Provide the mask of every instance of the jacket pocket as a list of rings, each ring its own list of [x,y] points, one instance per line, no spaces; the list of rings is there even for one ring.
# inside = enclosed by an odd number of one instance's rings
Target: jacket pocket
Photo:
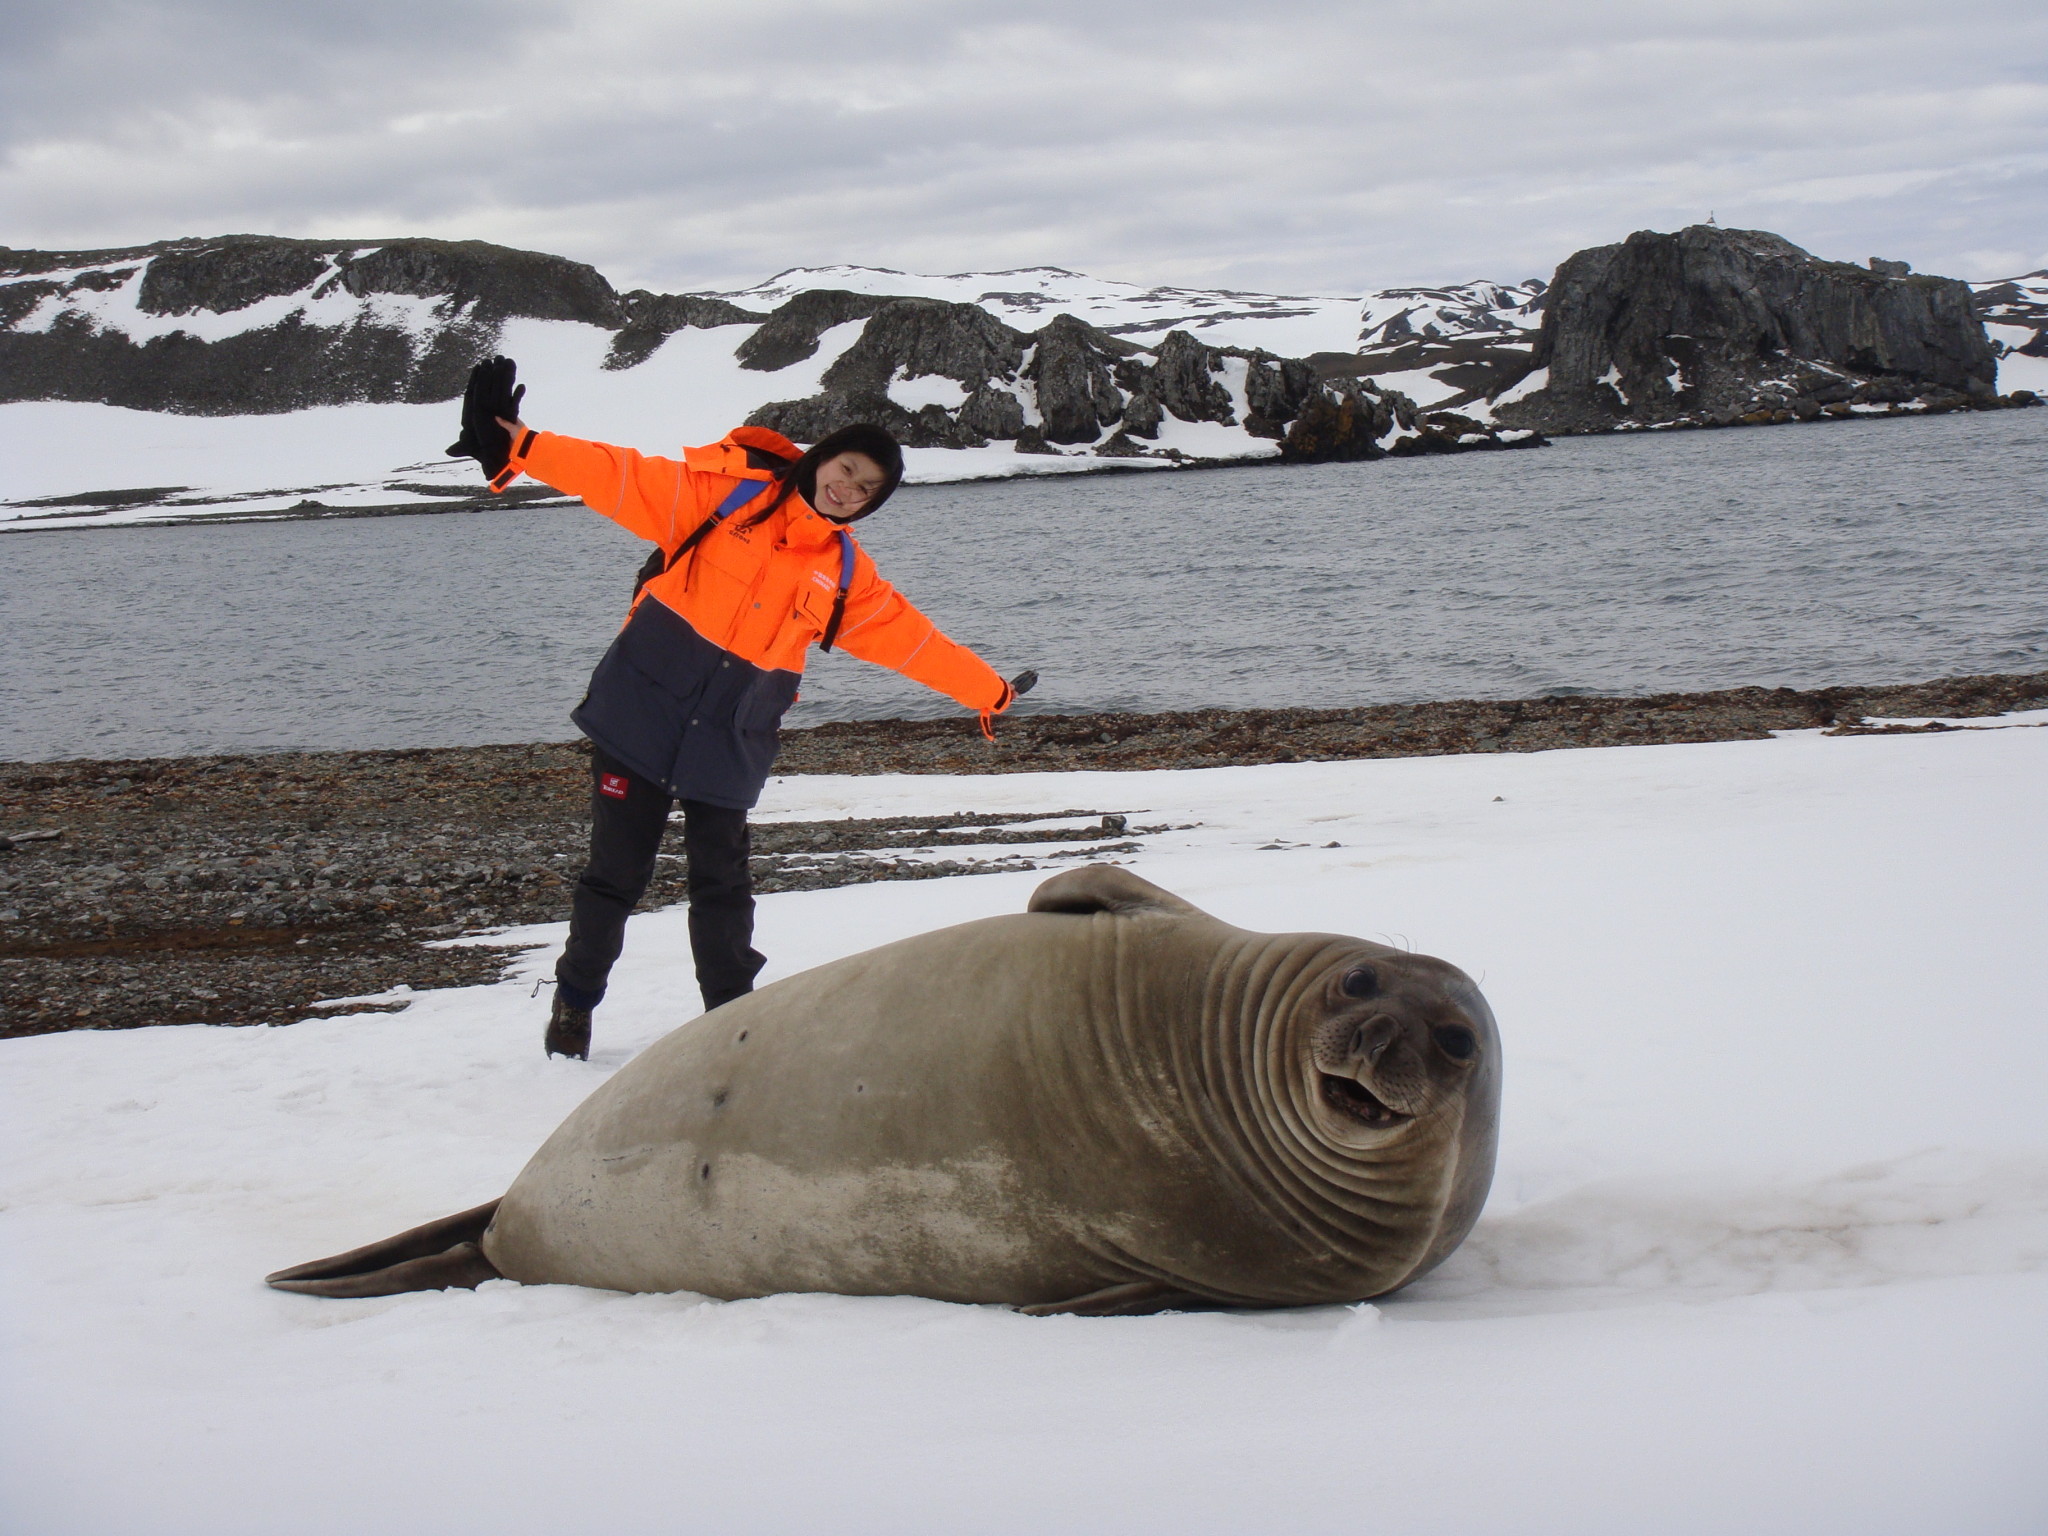
[[[820,589],[815,582],[806,580],[799,589],[794,603],[793,624],[815,635],[821,635],[827,626],[837,598],[836,588],[829,590]]]
[[[801,682],[799,674],[777,670],[763,673],[749,684],[736,701],[733,714],[733,725],[741,731],[771,733],[776,731],[784,714],[793,702]]]

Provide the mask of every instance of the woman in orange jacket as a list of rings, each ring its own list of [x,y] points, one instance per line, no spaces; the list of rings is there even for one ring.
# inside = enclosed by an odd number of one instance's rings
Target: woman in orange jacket
[[[591,856],[576,889],[545,1045],[547,1053],[586,1058],[592,1018],[623,942],[626,918],[646,889],[673,803],[682,805],[693,956],[706,1010],[750,991],[765,958],[753,948],[746,812],[756,803],[776,754],[780,718],[795,698],[809,648],[815,642],[891,668],[981,713],[983,728],[1037,679],[1029,672],[1008,683],[971,651],[951,640],[885,581],[847,528],[885,502],[902,479],[902,451],[879,426],[848,426],[803,452],[776,432],[747,426],[675,460],[531,429],[518,419],[509,361],[494,358],[473,375],[459,451],[481,459],[497,492],[523,473],[574,496],[655,545],[622,630],[599,663],[573,720],[594,745]]]

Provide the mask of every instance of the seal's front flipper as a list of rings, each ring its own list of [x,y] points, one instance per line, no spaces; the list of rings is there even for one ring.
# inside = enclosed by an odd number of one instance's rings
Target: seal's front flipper
[[[1140,1315],[1173,1309],[1211,1307],[1214,1303],[1158,1281],[1142,1281],[1111,1286],[1061,1302],[1031,1305],[1018,1308],[1021,1313],[1031,1316],[1075,1315],[1090,1316]]]
[[[494,1200],[485,1205],[417,1227],[387,1239],[329,1258],[278,1271],[266,1277],[266,1284],[280,1290],[330,1297],[370,1297],[433,1289],[470,1288],[500,1276],[478,1244],[501,1202]]]

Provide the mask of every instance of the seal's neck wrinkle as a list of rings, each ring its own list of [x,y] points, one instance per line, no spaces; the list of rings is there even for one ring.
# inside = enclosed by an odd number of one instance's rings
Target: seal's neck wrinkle
[[[1144,1117],[1199,1140],[1189,1151],[1211,1187],[1215,1228],[1227,1244],[1258,1247],[1254,1270],[1270,1277],[1270,1293],[1221,1298],[1287,1304],[1356,1299],[1396,1287],[1422,1264],[1436,1233],[1459,1128],[1455,1111],[1433,1110],[1367,1147],[1343,1147],[1321,1129],[1326,1117],[1311,1099],[1320,1079],[1305,1068],[1312,1030],[1331,971],[1356,944],[1336,937],[1261,935],[1223,926],[1205,969],[1186,965],[1186,947],[1148,944],[1144,923],[1116,922],[1115,999],[1105,998],[1115,1043],[1137,1104],[1156,1094],[1171,1096]],[[1199,1274],[1178,1274],[1176,1278],[1197,1294],[1214,1294]],[[1247,1255],[1233,1251],[1225,1268],[1242,1282]],[[1169,1030],[1156,1027],[1162,1017],[1183,1021]]]

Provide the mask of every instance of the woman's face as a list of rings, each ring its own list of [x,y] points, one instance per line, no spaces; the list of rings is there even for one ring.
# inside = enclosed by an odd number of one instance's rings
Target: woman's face
[[[857,517],[883,488],[887,478],[881,467],[866,454],[846,451],[821,464],[816,475],[814,502],[815,510],[829,519],[843,522]]]

